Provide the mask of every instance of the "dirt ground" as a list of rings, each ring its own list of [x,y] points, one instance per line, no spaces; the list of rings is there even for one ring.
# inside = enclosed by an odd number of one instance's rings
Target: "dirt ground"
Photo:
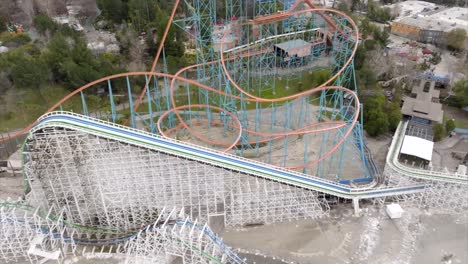
[[[7,198],[16,199],[20,197],[24,192],[22,175],[17,173],[15,177],[12,173],[4,172],[0,172],[0,200],[6,200]]]
[[[383,171],[386,161],[386,157],[388,152],[388,148],[390,147],[392,139],[392,137],[390,134],[386,134],[378,137],[378,138],[369,137],[366,132],[365,140],[369,149],[370,149],[375,162],[381,171]]]
[[[455,119],[456,124],[461,124],[461,128],[468,128],[468,112],[458,108],[452,107],[446,105],[442,105],[442,108],[447,119]]]
[[[406,211],[401,219],[390,220],[383,209],[371,206],[365,209],[365,215],[359,218],[351,216],[352,212],[350,205],[342,205],[332,211],[330,218],[315,221],[307,220],[248,228],[230,229],[221,234],[227,244],[235,248],[239,248],[258,255],[274,256],[278,259],[283,259],[289,263],[384,263],[394,264],[417,263],[468,263],[468,226],[467,221],[461,222],[456,217],[445,215],[432,215],[418,209],[404,208]]]
[[[446,168],[450,171],[456,171],[459,164],[461,164],[468,150],[468,139],[463,140],[459,138],[461,137],[457,135],[450,138],[447,138],[441,141],[434,144],[434,148],[432,160],[432,163],[434,167]]]

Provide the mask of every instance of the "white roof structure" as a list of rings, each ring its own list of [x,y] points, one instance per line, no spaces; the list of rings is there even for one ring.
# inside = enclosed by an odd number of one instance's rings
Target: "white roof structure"
[[[456,28],[460,28],[468,30],[468,8],[464,7],[453,7],[449,8],[441,6],[436,6],[435,4],[422,1],[407,1],[396,4],[395,5],[399,7],[401,11],[398,18],[395,21],[399,23],[413,26],[425,30],[448,32]]]
[[[407,1],[403,2],[399,2],[395,4],[387,6],[391,8],[395,8],[399,9],[400,16],[409,16],[416,15],[424,11],[434,10],[437,6],[433,3],[431,3],[423,1]]]
[[[406,135],[404,138],[403,144],[401,148],[400,153],[417,157],[431,162],[434,143],[434,142],[424,139],[418,137],[410,136]]]

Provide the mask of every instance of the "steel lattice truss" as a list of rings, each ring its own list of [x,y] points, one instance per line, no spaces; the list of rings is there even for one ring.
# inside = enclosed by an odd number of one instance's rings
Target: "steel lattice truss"
[[[86,226],[107,227],[130,230],[154,221],[158,211],[164,207],[184,208],[186,214],[192,218],[207,222],[212,215],[224,215],[226,225],[242,225],[252,223],[268,223],[303,218],[317,218],[327,215],[329,209],[327,203],[318,198],[318,193],[278,183],[171,155],[67,129],[56,127],[35,132],[26,143],[24,148],[25,160],[24,168],[35,201],[44,201],[43,207],[48,208],[52,205],[65,208],[69,220]]]

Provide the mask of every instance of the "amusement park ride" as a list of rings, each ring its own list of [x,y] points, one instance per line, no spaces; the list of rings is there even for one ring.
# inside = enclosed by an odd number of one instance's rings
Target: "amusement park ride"
[[[353,60],[359,40],[359,34],[355,22],[345,14],[333,9],[317,8],[308,0],[289,1],[257,0],[251,2],[236,0],[226,1],[224,19],[216,16],[216,0],[186,0],[188,14],[182,19],[176,18],[182,4],[176,0],[166,29],[150,71],[122,73],[97,80],[76,90],[49,109],[47,113],[17,135],[29,133],[22,147],[24,176],[27,188],[24,200],[0,202],[0,261],[10,262],[25,259],[34,262],[42,258],[62,260],[70,255],[109,254],[123,258],[130,263],[165,263],[180,257],[186,263],[245,263],[206,226],[220,216],[226,226],[236,226],[255,223],[268,223],[303,218],[313,219],[327,215],[329,210],[327,198],[333,196],[354,200],[416,193],[424,190],[425,185],[411,180],[404,186],[387,187],[363,140],[361,105],[357,96]],[[167,72],[164,42],[172,25],[191,32],[196,44],[196,63],[171,74]],[[87,96],[103,88],[107,91],[98,108],[88,109]],[[83,104],[80,112],[68,112],[67,101],[78,96]],[[318,72],[330,77],[320,84],[309,87],[302,87],[314,81]],[[115,93],[125,93],[128,104],[116,101]],[[132,96],[139,91],[139,98]]]

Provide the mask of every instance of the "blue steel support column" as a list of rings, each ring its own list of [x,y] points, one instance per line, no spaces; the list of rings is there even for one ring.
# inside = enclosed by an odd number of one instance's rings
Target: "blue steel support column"
[[[112,122],[115,123],[116,121],[117,116],[116,111],[115,105],[113,97],[112,87],[111,82],[110,80],[107,81],[108,85],[109,98],[110,100],[111,110]]]
[[[170,84],[168,78],[164,77],[163,79],[164,81],[164,85],[166,92],[166,103],[167,109],[170,109],[174,107],[170,99],[170,88],[169,90]],[[174,114],[172,113],[170,114],[169,114],[167,118],[168,122],[168,127],[170,128],[174,127],[175,123],[174,118]],[[163,67],[164,65],[163,70],[164,72],[168,72],[166,57],[165,50],[163,47],[162,51]]]
[[[89,112],[88,111],[86,101],[83,93],[81,90],[80,94],[82,103],[82,107],[83,113],[84,115],[89,116]]]
[[[359,129],[360,134],[359,132],[360,151],[361,159],[364,164],[368,166],[368,161],[367,161],[365,156],[364,151],[363,129],[363,125],[360,125],[358,123],[354,129]],[[363,111],[361,110],[360,112],[360,124],[363,124]],[[363,104],[361,104],[359,105],[360,109],[362,109],[363,109]],[[369,175],[369,177],[372,177],[374,175]]]
[[[192,127],[193,123],[192,118],[192,110],[191,103],[192,105],[191,98],[191,94],[190,87],[189,83],[186,83],[186,89],[188,104],[189,108],[188,109],[187,108],[188,112],[189,117],[190,115],[189,122],[190,127]]]
[[[271,118],[270,131],[273,131],[273,128],[276,124],[276,107],[273,107],[271,113]],[[274,138],[273,140],[270,136],[271,140],[269,142],[269,149],[268,153],[271,153],[268,156],[268,162],[271,162],[271,156],[272,146],[274,143]]]
[[[152,107],[152,103],[150,91],[149,87],[148,76],[145,76],[146,92],[146,94],[148,102],[148,110],[150,121],[150,126],[149,131],[153,131],[154,125],[153,114]]]
[[[153,101],[155,105],[156,109],[156,112],[162,111],[161,104],[160,106],[161,93],[159,90],[158,82],[158,78],[156,76],[152,78],[153,86]]]
[[[287,102],[285,106],[286,106],[285,116],[284,127],[285,128],[284,131],[286,132],[290,130],[291,109],[292,102]],[[287,137],[284,137],[283,154],[283,166],[286,166],[286,162],[288,153],[287,151],[288,147],[289,136],[285,136]]]
[[[134,128],[136,128],[135,116],[133,102],[132,94],[131,89],[130,81],[128,75],[126,78],[127,83],[127,87],[129,100],[129,106],[131,122],[131,126]]]
[[[255,120],[255,132],[258,132],[259,130],[259,124],[261,124],[261,106],[259,102],[256,102]],[[255,137],[257,143],[256,143],[255,147],[256,151],[256,155],[260,154],[259,153],[259,147],[258,140],[259,142],[259,137],[257,134]]]
[[[341,175],[343,163],[344,154],[345,150],[345,147],[347,143],[348,138],[346,138],[342,145],[340,149],[340,154],[338,162],[338,168],[336,174],[336,179],[337,181],[341,180]]]

